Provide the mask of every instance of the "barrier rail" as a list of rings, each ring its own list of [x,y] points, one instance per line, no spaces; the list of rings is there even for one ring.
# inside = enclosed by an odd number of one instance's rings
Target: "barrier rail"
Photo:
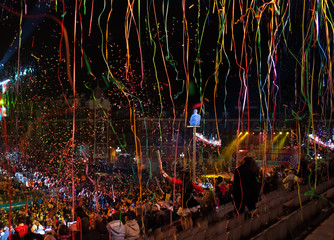
[[[16,193],[12,195],[11,196],[11,203],[16,203],[20,202],[33,201],[39,199],[44,196],[45,196],[45,194],[41,192],[36,192],[32,191],[34,192]],[[4,195],[1,195],[0,198],[0,203],[1,205],[6,204],[10,203],[9,202],[8,194]]]

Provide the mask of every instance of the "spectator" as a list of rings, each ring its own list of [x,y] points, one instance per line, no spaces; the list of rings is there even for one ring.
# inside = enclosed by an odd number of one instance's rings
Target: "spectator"
[[[15,232],[15,233],[11,235],[11,240],[21,240],[24,239],[20,237],[18,232]]]
[[[177,212],[181,217],[182,215],[181,222],[183,230],[187,230],[193,227],[193,225],[192,214],[197,212],[200,207],[200,205],[196,199],[194,198],[192,193],[194,189],[199,192],[203,192],[203,189],[201,185],[201,180],[197,178],[198,185],[195,183],[191,181],[190,171],[183,171],[183,181],[175,178],[172,178],[166,174],[163,170],[164,169],[160,169],[161,174],[170,182],[176,184],[174,185],[182,186],[182,191],[183,195],[181,199],[182,199],[182,207],[179,208]]]
[[[21,239],[22,238],[28,233],[28,225],[24,223],[24,219],[21,215],[18,219],[18,223],[19,223],[17,227],[15,229],[16,233],[17,231],[18,233]]]
[[[70,240],[71,238],[70,230],[69,229],[66,225],[62,224],[61,224],[58,229],[57,234],[57,236],[58,240]]]
[[[250,157],[245,157],[240,161],[240,165],[236,169],[234,174],[233,187],[233,196],[237,213],[241,213],[245,211],[245,206],[247,206],[249,211],[251,211],[255,209],[260,189],[260,186],[258,182],[257,177],[259,174],[259,169],[254,159]]]
[[[220,206],[226,203],[225,195],[226,193],[226,185],[222,177],[219,176],[216,180],[215,189],[215,193],[217,202],[217,206]]]
[[[44,240],[44,236],[43,235],[31,232],[29,232],[24,236],[24,240]]]
[[[203,192],[203,186],[202,188],[200,179],[197,179],[198,185],[195,183],[191,181],[190,172],[188,171],[183,171],[183,181],[169,176],[161,169],[161,173],[169,182],[174,183],[179,186],[183,186],[183,193],[184,193],[182,205],[182,209],[179,209],[178,213],[181,215],[187,215],[192,213],[190,212],[195,212],[200,208],[200,204],[197,201],[193,196],[192,193],[194,189],[199,192]]]
[[[154,230],[162,226],[163,225],[164,217],[164,213],[161,209],[160,205],[157,203],[152,206],[151,220],[151,224],[150,225],[152,229],[153,230]]]
[[[49,233],[45,235],[44,240],[58,240],[51,234]]]
[[[36,232],[38,229],[39,224],[37,220],[34,220],[31,228],[31,232]]]
[[[102,218],[99,214],[95,214],[93,218],[93,226],[94,230],[98,233],[99,237],[100,240],[108,240],[109,238],[109,233],[107,228]]]
[[[203,196],[200,202],[201,204],[201,213],[205,216],[209,216],[213,212],[214,206],[214,201],[213,192],[209,189],[204,189]]]
[[[89,217],[83,217],[81,220],[82,231],[79,231],[75,232],[75,239],[78,240],[100,240],[98,235],[95,231],[91,230],[90,222],[88,218]]]
[[[1,238],[0,239],[3,240],[7,240],[7,239],[9,235],[9,228],[7,227],[8,225],[8,221],[5,228],[4,226],[2,233],[1,231]],[[12,231],[12,235],[14,232],[15,231]]]
[[[294,190],[294,186],[302,180],[294,174],[292,170],[289,170],[288,175],[284,178],[282,182],[283,182],[283,185],[285,189],[290,191]]]
[[[119,211],[112,214],[112,221],[108,223],[107,228],[109,232],[109,239],[112,240],[124,240],[125,236],[125,229],[124,225],[121,220],[120,217],[121,211],[120,213]]]
[[[139,238],[140,234],[140,228],[136,219],[136,216],[134,212],[132,211],[128,211],[128,213],[126,217],[125,232],[125,239],[128,240],[134,240]]]

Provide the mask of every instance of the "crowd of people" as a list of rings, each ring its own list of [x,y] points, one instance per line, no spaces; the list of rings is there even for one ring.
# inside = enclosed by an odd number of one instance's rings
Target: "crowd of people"
[[[2,204],[9,201],[8,200],[9,194],[8,195],[9,183],[11,186],[11,198],[13,202],[18,201],[24,201],[29,194],[30,197],[33,193],[37,194],[37,190],[33,188],[27,187],[27,185],[26,184],[15,177],[11,177],[10,182],[6,171],[2,171],[1,167],[0,170],[0,204]]]
[[[236,214],[246,211],[250,212],[256,208],[257,201],[261,198],[261,194],[265,194],[278,188],[284,188],[288,191],[293,191],[297,185],[313,182],[317,176],[319,182],[326,180],[328,170],[325,165],[321,165],[316,175],[312,164],[300,164],[299,169],[287,168],[276,168],[269,172],[262,172],[252,157],[245,157],[235,170],[233,179],[226,179],[218,177],[212,181],[213,188],[203,186],[201,179],[191,179],[189,170],[179,171],[175,178],[172,173],[166,172],[161,168],[159,173],[147,173],[143,172],[141,185],[139,184],[138,177],[134,171],[127,172],[117,171],[112,174],[93,174],[98,166],[90,166],[80,163],[75,164],[75,176],[65,176],[67,182],[55,175],[55,170],[47,171],[42,167],[35,166],[31,161],[26,159],[23,161],[11,160],[11,176],[30,168],[34,169],[31,179],[26,180],[32,184],[25,185],[13,178],[11,188],[13,193],[28,190],[45,191],[46,193],[43,199],[36,200],[31,204],[26,204],[22,209],[14,209],[10,211],[0,210],[0,240],[7,240],[9,233],[9,219],[11,219],[11,239],[56,239],[60,240],[71,239],[73,234],[76,239],[136,239],[149,234],[162,227],[175,222],[180,231],[193,227],[196,218],[200,216],[206,216],[212,219],[217,208],[232,201],[235,207]],[[5,183],[9,174],[5,171],[2,171],[0,178]],[[5,185],[1,189],[4,194],[9,185]],[[72,179],[76,180],[73,186]]]

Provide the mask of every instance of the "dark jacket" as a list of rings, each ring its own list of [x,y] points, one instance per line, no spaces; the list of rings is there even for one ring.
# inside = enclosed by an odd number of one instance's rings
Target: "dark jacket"
[[[255,206],[259,196],[260,186],[259,182],[257,181],[258,171],[257,166],[255,161],[252,159],[248,161],[254,161],[250,163],[248,162],[242,164],[236,169],[234,174],[233,189],[233,195],[235,203],[236,209],[237,207],[238,212],[243,212],[246,205],[250,211],[255,209]]]
[[[96,231],[92,231],[90,230],[88,231],[82,232],[82,240],[100,240],[99,235]],[[76,232],[75,237],[76,240],[81,240],[80,233],[81,232]]]
[[[96,221],[95,224],[95,230],[99,235],[99,239],[104,240],[109,240],[109,232],[106,226],[103,222],[99,221]]]

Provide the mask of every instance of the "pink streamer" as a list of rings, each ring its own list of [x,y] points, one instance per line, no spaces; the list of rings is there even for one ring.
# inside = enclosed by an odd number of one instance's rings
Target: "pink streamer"
[[[88,36],[92,35],[91,34],[91,28],[92,22],[93,14],[94,0],[92,0],[92,2],[91,15],[90,20],[89,31]]]

